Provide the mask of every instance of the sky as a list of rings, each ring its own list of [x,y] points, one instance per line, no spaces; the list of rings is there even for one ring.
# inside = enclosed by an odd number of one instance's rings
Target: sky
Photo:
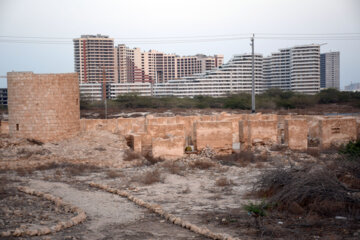
[[[360,0],[183,0],[179,1],[161,0],[8,0],[0,0],[0,76],[4,76],[11,71],[32,71],[36,73],[62,73],[74,71],[74,60],[72,39],[84,34],[103,34],[115,38],[115,44],[125,43],[130,47],[138,47],[146,51],[154,49],[167,53],[175,53],[179,55],[194,55],[200,53],[209,55],[223,54],[227,62],[234,54],[251,53],[250,34],[255,33],[255,52],[266,56],[283,48],[312,43],[321,44],[321,52],[340,51],[340,74],[341,88],[353,82],[360,82],[360,39],[345,40],[320,38],[314,39],[265,39],[258,37],[264,34],[327,34],[360,33]],[[233,35],[244,36],[237,39],[213,41],[208,42],[180,41],[184,39],[198,39],[202,36],[212,39],[220,35]],[[6,87],[6,79],[0,78],[0,87]],[[20,37],[15,40],[5,36]]]

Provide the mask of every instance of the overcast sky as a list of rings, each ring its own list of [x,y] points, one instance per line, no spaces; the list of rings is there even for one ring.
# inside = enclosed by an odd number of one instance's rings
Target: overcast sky
[[[36,73],[51,73],[74,72],[74,65],[73,46],[71,40],[83,34],[103,34],[115,38],[115,44],[120,43],[127,38],[147,38],[170,37],[176,39],[180,37],[243,34],[255,33],[255,51],[266,56],[280,48],[290,47],[295,45],[317,43],[328,43],[320,48],[322,52],[333,51],[340,51],[341,67],[341,87],[352,82],[360,82],[360,40],[298,40],[256,39],[256,33],[281,33],[292,34],[299,33],[316,34],[339,33],[360,33],[360,0],[183,0],[179,1],[161,0],[101,0],[97,1],[85,0],[0,0],[0,36],[44,37],[64,38],[65,44],[39,44],[37,40],[31,43],[24,43],[4,42],[4,38],[0,37],[0,75],[4,76],[8,71],[32,71]],[[139,47],[145,50],[154,49],[167,53],[175,53],[179,55],[190,55],[201,53],[212,55],[217,54],[224,54],[226,62],[230,59],[232,55],[244,53],[251,51],[249,39],[236,39],[238,40],[195,43],[150,44],[138,43],[127,44],[131,47]],[[0,79],[0,87],[6,87],[6,79]]]

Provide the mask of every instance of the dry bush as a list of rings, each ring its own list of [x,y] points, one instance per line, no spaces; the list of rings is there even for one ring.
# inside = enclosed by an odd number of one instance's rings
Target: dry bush
[[[231,166],[233,165],[242,167],[246,167],[248,164],[253,163],[261,162],[265,162],[269,159],[267,155],[263,155],[255,156],[254,152],[247,150],[245,151],[241,151],[240,153],[236,153],[229,155],[222,155],[216,156],[216,159],[220,161],[222,164]]]
[[[168,171],[168,172],[172,174],[183,175],[183,173],[186,169],[186,167],[184,165],[177,161],[164,161],[162,165],[162,167]]]
[[[150,185],[157,182],[162,182],[163,180],[163,179],[159,170],[157,169],[153,170],[150,170],[139,176],[135,179],[137,181],[142,183],[146,185]]]
[[[40,146],[44,144],[44,143],[38,140],[34,139],[27,139],[28,142],[35,145],[39,145]]]
[[[123,177],[124,175],[122,172],[113,170],[111,170],[107,172],[107,177],[110,178],[114,178]]]
[[[296,170],[290,169],[287,170],[279,169],[268,172],[263,175],[255,186],[255,190],[263,196],[269,197],[269,202],[276,204],[277,209],[291,212],[294,205],[306,212],[313,212],[325,216],[343,215],[360,216],[360,199],[348,193],[352,191],[346,187],[330,172],[325,169],[314,171],[310,171],[307,169]]]
[[[195,169],[195,168],[204,170],[207,169],[214,167],[216,165],[213,161],[206,159],[197,159],[195,160],[189,164],[190,167],[194,169]]]
[[[140,154],[130,150],[128,150],[125,152],[124,159],[122,160],[127,161],[131,161],[141,158],[141,155]]]
[[[154,158],[152,155],[148,154],[145,156],[145,158],[148,162],[149,163],[152,165],[157,163],[165,161],[163,160],[165,159],[158,158]]]
[[[24,176],[31,175],[33,172],[33,170],[29,168],[20,168],[16,169],[16,171],[17,175],[24,177]]]
[[[8,180],[6,177],[7,176],[4,176],[0,177],[0,200],[6,197],[7,193],[6,188],[9,181]]]
[[[215,183],[216,186],[220,187],[224,187],[228,186],[233,185],[233,184],[232,180],[230,180],[225,177],[220,177],[222,178],[218,178]]]
[[[101,151],[106,151],[106,148],[102,147],[95,147],[94,150]]]
[[[271,151],[282,152],[286,151],[288,148],[287,146],[283,145],[272,145],[270,148]]]
[[[327,167],[332,171],[333,171],[337,178],[349,188],[358,189],[360,190],[360,163],[359,159],[358,161],[349,160],[343,157],[341,157],[341,158],[331,162]]]
[[[40,171],[53,169],[57,168],[61,168],[59,167],[63,166],[55,162],[47,162],[49,163],[42,164],[35,167],[34,166],[34,170]]]
[[[311,148],[309,147],[306,151],[307,154],[317,158],[320,156],[320,150],[317,148]]]
[[[72,176],[80,176],[86,173],[93,172],[99,170],[100,168],[96,166],[88,164],[71,164],[67,163],[69,164],[65,164],[65,170],[67,174],[67,176],[71,177]]]

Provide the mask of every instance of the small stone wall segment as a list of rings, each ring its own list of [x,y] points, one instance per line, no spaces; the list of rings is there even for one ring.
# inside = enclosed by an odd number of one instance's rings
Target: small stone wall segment
[[[57,74],[35,74],[31,72],[11,72],[7,74],[8,94],[9,134],[14,137],[31,138],[46,142],[60,140],[78,135],[80,128],[79,87],[77,73]]]
[[[183,124],[168,124],[166,125],[147,125],[146,128],[146,132],[150,135],[155,138],[164,138],[173,136],[184,137],[185,137],[185,133],[184,126]]]
[[[79,224],[86,220],[87,217],[85,212],[81,209],[73,205],[64,202],[61,198],[48,194],[25,187],[18,187],[18,190],[27,194],[37,196],[53,202],[58,206],[69,209],[72,213],[76,213],[77,215],[69,220],[65,222],[60,222],[56,225],[49,227],[44,226],[39,228],[24,229],[18,228],[14,230],[9,230],[4,232],[0,232],[0,237],[8,237],[15,236],[13,237],[35,236],[39,236],[57,232],[71,227]]]
[[[153,138],[152,143],[152,156],[155,158],[161,158],[169,160],[175,160],[179,158],[183,157],[184,153],[185,145],[185,141],[184,137],[172,137],[168,138]]]
[[[130,145],[131,145],[130,147],[132,148],[134,152],[141,153],[142,151],[142,139],[141,135],[140,135],[133,134],[129,136]]]
[[[262,120],[254,121],[250,120],[252,121],[248,121],[248,133],[249,131],[248,138],[249,144],[252,145],[254,144],[259,143],[267,145],[278,144],[278,138],[277,121],[271,120]]]
[[[319,120],[320,142],[320,147],[323,149],[330,148],[332,145],[339,146],[342,144],[346,144],[349,141],[354,141],[357,137],[357,133],[356,118],[327,118]]]
[[[308,124],[306,119],[293,119],[291,120],[285,120],[285,143],[290,149],[297,150],[306,150],[308,146]]]
[[[233,139],[232,134],[233,130],[231,122],[194,122],[195,140],[195,146],[198,151],[203,150],[207,146],[212,148],[217,154],[232,154],[232,145]]]

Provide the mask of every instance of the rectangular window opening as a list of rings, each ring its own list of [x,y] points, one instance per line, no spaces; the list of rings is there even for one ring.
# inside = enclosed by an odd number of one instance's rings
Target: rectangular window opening
[[[19,131],[19,124],[16,124],[16,131]]]

